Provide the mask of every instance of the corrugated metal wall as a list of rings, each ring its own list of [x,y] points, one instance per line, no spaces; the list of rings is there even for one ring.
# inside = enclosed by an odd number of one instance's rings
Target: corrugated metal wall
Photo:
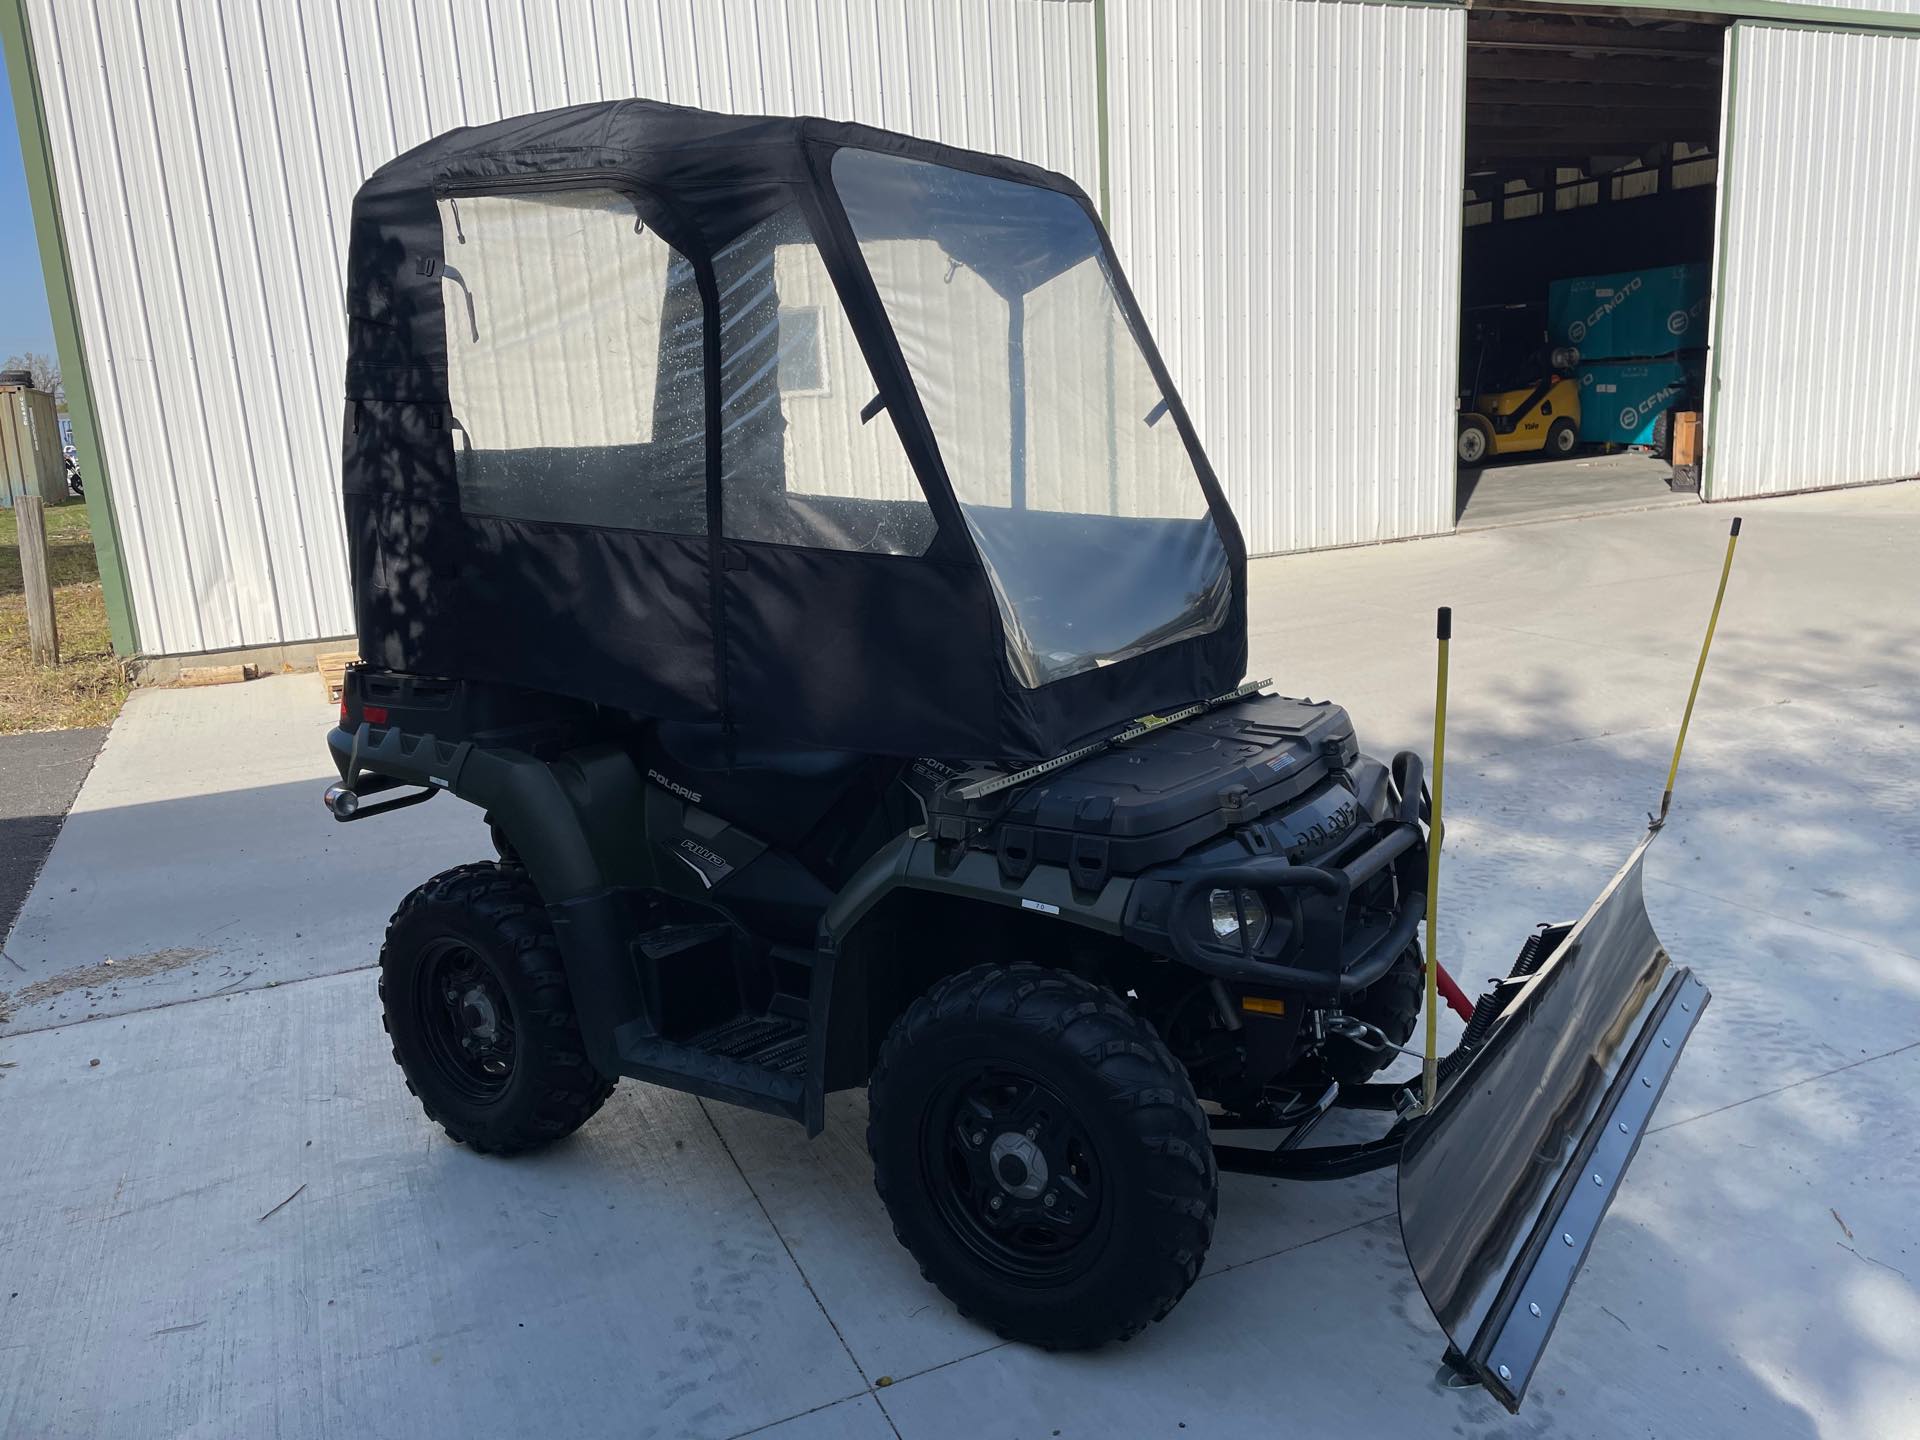
[[[1920,36],[1791,29],[1741,22],[1732,36],[1732,91],[1717,247],[1720,269],[1715,298],[1715,388],[1708,400],[1707,498],[1722,499],[1920,475],[1920,412],[1907,402],[1920,388],[1920,251]]]
[[[1255,554],[1400,537],[1452,529],[1454,495],[1453,440],[1463,168],[1465,13],[1456,8],[1295,0],[1111,0],[1109,30],[1113,231],[1130,276]]]
[[[191,652],[340,635],[352,629],[338,488],[345,221],[357,184],[379,164],[439,131],[541,108],[635,95],[740,112],[812,113],[864,121],[1021,157],[1071,174],[1092,192],[1099,182],[1091,5],[1060,0],[421,0],[114,0],[27,0],[86,343],[143,651]]]

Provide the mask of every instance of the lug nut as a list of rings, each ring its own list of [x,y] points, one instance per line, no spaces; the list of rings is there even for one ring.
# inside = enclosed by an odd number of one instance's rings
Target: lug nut
[[[1057,1202],[1056,1194],[1048,1193],[1043,1197],[1043,1205],[1050,1209],[1055,1207]]]
[[[997,1211],[1003,1207],[1003,1200],[1001,1196],[996,1195],[990,1198],[989,1204],[990,1208]]]

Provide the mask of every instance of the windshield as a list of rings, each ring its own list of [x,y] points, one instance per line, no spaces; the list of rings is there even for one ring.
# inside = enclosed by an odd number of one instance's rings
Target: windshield
[[[834,156],[832,176],[933,430],[944,467],[996,591],[1013,673],[1030,688],[1217,629],[1229,613],[1231,568],[1190,455],[1116,293],[1097,231],[1080,205],[1065,193],[850,147]]]

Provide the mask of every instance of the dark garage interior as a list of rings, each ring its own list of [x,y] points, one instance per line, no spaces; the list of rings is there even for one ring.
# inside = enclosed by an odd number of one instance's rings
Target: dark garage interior
[[[1717,21],[1576,14],[1553,11],[1472,10],[1468,22],[1457,511],[1462,528],[1684,501],[1697,489],[1698,418],[1703,408],[1721,115],[1723,24]]]

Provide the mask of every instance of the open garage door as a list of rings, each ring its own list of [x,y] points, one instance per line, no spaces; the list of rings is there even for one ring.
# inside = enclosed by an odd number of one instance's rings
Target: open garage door
[[[1722,182],[1705,480],[1707,499],[1724,499],[1920,476],[1920,410],[1911,401],[1920,386],[1920,276],[1913,241],[1920,224],[1920,35],[1834,31],[1741,21],[1729,36],[1726,163]]]
[[[1457,419],[1458,525],[1463,529],[1691,501],[1698,484],[1697,440],[1706,373],[1723,81],[1724,21],[1711,16],[1583,14],[1529,0],[1507,0],[1497,8],[1477,6],[1468,13],[1462,287]]]

